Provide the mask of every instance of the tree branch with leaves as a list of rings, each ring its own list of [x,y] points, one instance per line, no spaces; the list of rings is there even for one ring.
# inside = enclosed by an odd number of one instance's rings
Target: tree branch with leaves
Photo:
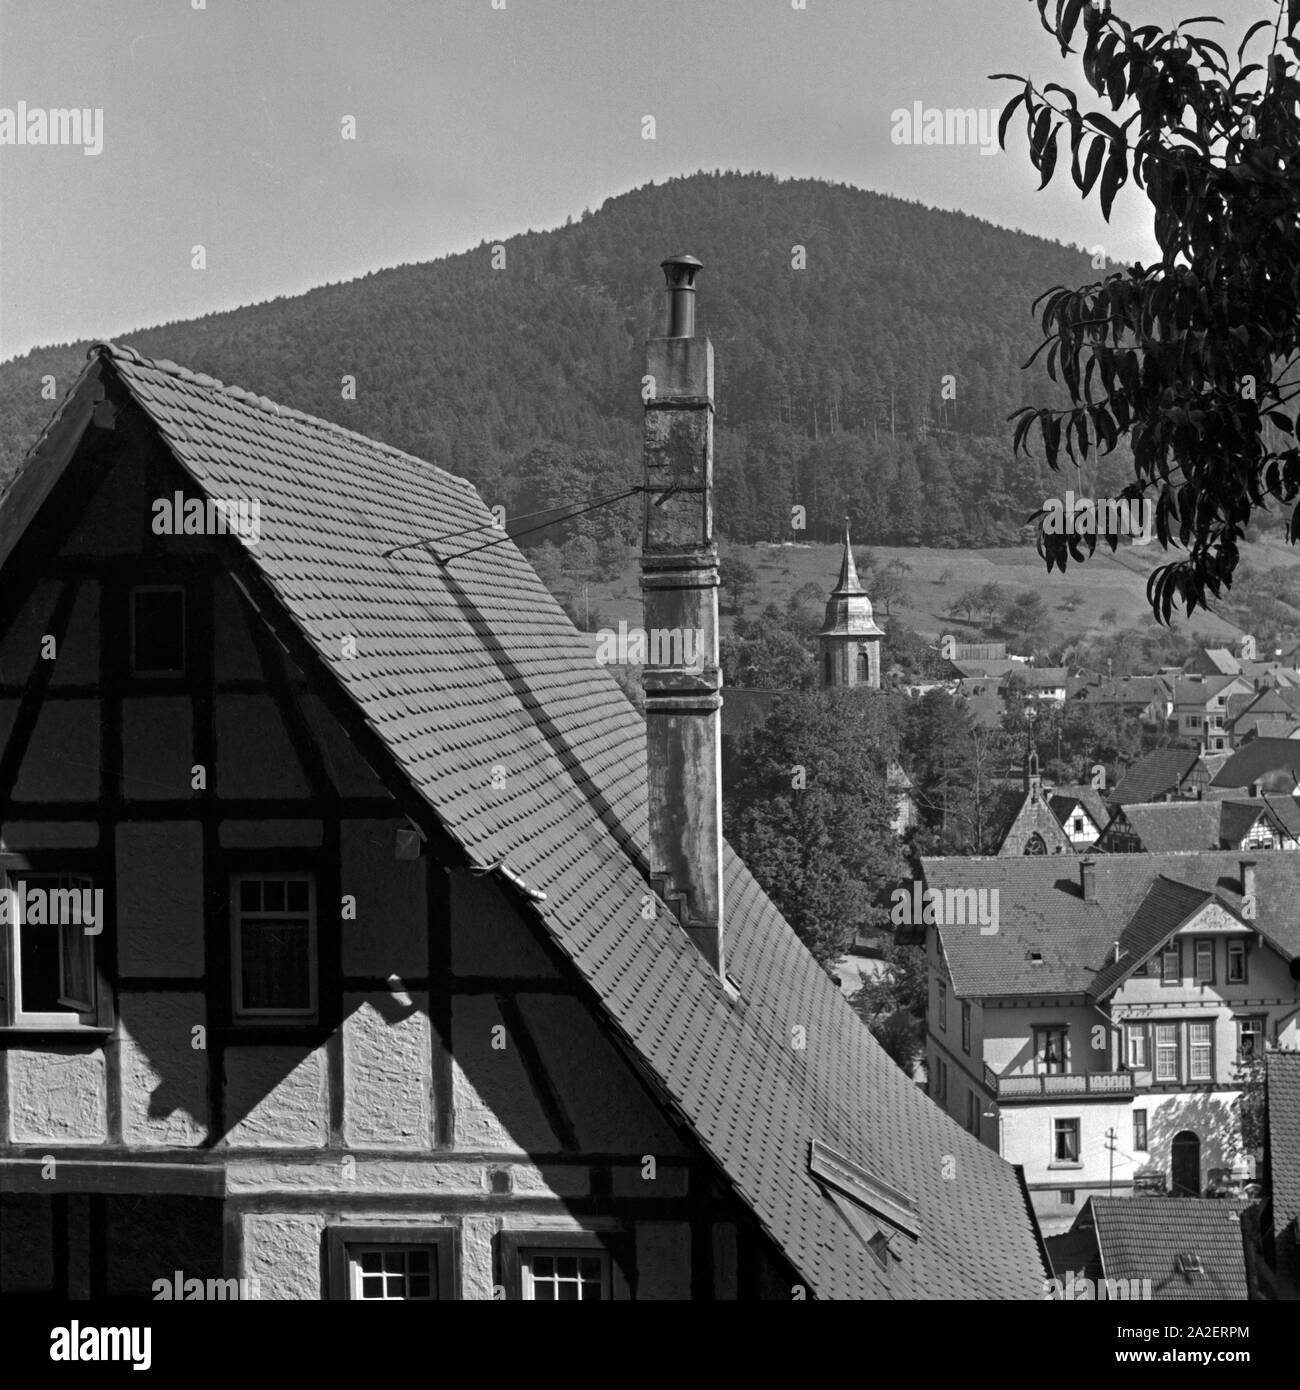
[[[1300,458],[1294,413],[1285,409],[1300,386],[1293,366],[1300,351],[1300,83],[1300,0],[1278,0],[1277,15],[1249,26],[1232,60],[1222,46],[1192,30],[1222,20],[1201,15],[1167,30],[1155,25],[1131,26],[1097,0],[1031,0],[1066,58],[1081,31],[1084,81],[1110,110],[1084,110],[1068,88],[998,73],[1022,86],[1003,111],[998,134],[1003,147],[1016,111],[1024,111],[1030,159],[1045,189],[1057,171],[1063,134],[1068,139],[1070,177],[1085,199],[1096,193],[1107,222],[1118,191],[1130,182],[1151,202],[1160,260],[1149,267],[1138,263],[1076,290],[1057,284],[1040,297],[1042,340],[1025,367],[1045,352],[1048,376],[1064,384],[1072,404],[1064,409],[1026,406],[1013,414],[1015,450],[1025,453],[1034,428],[1049,466],[1082,465],[1092,449],[1109,454],[1123,437],[1132,447],[1134,476],[1120,495],[1152,502],[1159,543],[1188,553],[1151,573],[1146,596],[1158,620],[1167,623],[1176,604],[1189,614],[1229,588],[1251,516],[1275,503],[1291,508],[1288,537],[1300,537]],[[1039,525],[1038,548],[1050,571],[1093,554],[1099,538],[1115,550],[1118,535],[1046,534]],[[1264,61],[1246,61],[1246,53],[1272,37]]]

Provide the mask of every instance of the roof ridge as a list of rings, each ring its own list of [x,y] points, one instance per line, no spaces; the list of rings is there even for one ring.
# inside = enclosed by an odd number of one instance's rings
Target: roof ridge
[[[459,482],[468,481],[430,461],[332,421],[281,404],[268,397],[183,366],[170,359],[150,358],[130,346],[105,339],[95,341],[87,351],[87,359],[106,356],[159,370],[175,379],[220,392],[250,407],[271,415],[307,424],[363,443],[369,447],[442,474]]]

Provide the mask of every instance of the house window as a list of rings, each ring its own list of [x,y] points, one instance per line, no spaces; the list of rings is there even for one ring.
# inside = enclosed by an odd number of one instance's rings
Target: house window
[[[1126,1065],[1132,1069],[1145,1069],[1149,1067],[1148,1040],[1147,1025],[1143,1023],[1125,1023],[1124,1028]]]
[[[946,982],[941,979],[937,981],[937,1011],[938,1027],[941,1032],[946,1032],[947,1006],[947,991]]]
[[[1156,1082],[1175,1082],[1179,1080],[1178,1058],[1179,1054],[1178,1024],[1155,1024],[1154,1028],[1155,1078]]]
[[[1246,1062],[1263,1056],[1267,1020],[1266,1016],[1240,1016],[1235,1020],[1237,1029],[1237,1059],[1241,1062]]]
[[[1059,1189],[1059,1199],[1060,1205],[1067,1206],[1074,1206],[1076,1203],[1076,1189],[1070,1188]]]
[[[1080,1122],[1078,1118],[1057,1118],[1054,1122],[1054,1162],[1059,1163],[1079,1163],[1079,1132]]]
[[[1072,830],[1075,835],[1083,835],[1085,832],[1084,820],[1082,816],[1074,816],[1072,823]]]
[[[969,1054],[971,1047],[971,1006],[969,1001],[961,1000],[961,1044],[964,1052]]]
[[[1168,986],[1181,984],[1181,943],[1176,941],[1166,946],[1162,952],[1161,959],[1161,984]]]
[[[186,651],[185,590],[178,586],[141,586],[130,590],[130,674],[136,677],[179,676],[184,674]]]
[[[528,1234],[506,1232],[497,1237],[499,1281],[508,1297],[531,1301],[604,1301],[626,1299],[630,1296],[621,1267],[627,1263],[622,1243],[626,1238],[616,1233]]]
[[[1210,940],[1198,940],[1195,944],[1195,981],[1199,984],[1214,984],[1214,942]]]
[[[1036,1072],[1044,1074],[1062,1074],[1066,1071],[1067,1055],[1067,1029],[1053,1027],[1051,1028],[1035,1028],[1035,1048]]]
[[[942,1105],[946,1107],[948,1090],[948,1074],[945,1060],[937,1056],[934,1083],[934,1098]]]
[[[1213,1024],[1209,1022],[1192,1022],[1189,1026],[1189,1079],[1193,1081],[1206,1081],[1213,1080]]]
[[[1136,1152],[1148,1152],[1147,1113],[1146,1109],[1135,1109],[1133,1113],[1133,1147]]]
[[[343,1225],[326,1228],[326,1243],[330,1296],[334,1300],[365,1301],[434,1301],[454,1299],[455,1233],[450,1227],[354,1227]]]
[[[316,1012],[316,923],[313,880],[307,874],[239,874],[232,876],[232,960],[235,1016],[240,1019],[313,1018]]]
[[[33,871],[17,867],[0,870],[0,889],[3,893],[0,946],[4,967],[0,974],[0,999],[8,998],[2,1021],[12,1026],[59,1030],[107,1024],[101,1017],[101,991],[96,968],[96,945],[102,932],[102,892],[96,893],[91,877],[75,874]]]
[[[828,686],[832,684],[833,676],[832,657],[828,652],[824,657],[823,665],[824,679],[824,684]]]
[[[859,683],[869,683],[870,677],[869,659],[865,650],[858,652],[857,661],[857,673]]]
[[[967,1118],[967,1127],[972,1134],[978,1135],[980,1127],[980,1117],[981,1103],[977,1093],[970,1089],[968,1093]]]
[[[608,1301],[610,1294],[610,1262],[608,1253],[602,1250],[576,1250],[559,1248],[521,1249],[520,1262],[522,1282],[522,1298],[526,1301]]]
[[[1227,983],[1247,983],[1247,949],[1245,940],[1234,941],[1230,940],[1227,944]]]

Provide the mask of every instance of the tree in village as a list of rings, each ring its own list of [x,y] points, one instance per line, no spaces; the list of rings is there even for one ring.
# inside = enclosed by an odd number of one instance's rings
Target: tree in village
[[[720,640],[720,660],[725,686],[790,692],[810,689],[814,681],[815,669],[811,652],[800,637],[785,626],[779,611],[774,615],[766,611],[758,620],[738,618],[731,633]]]
[[[910,1076],[923,1052],[924,1021],[928,994],[928,972],[924,951],[920,946],[888,940],[883,949],[881,974],[864,979],[862,988],[850,998],[851,1005],[867,1025],[884,1051]]]
[[[1154,23],[1135,27],[1110,11],[1109,0],[1056,0],[1031,0],[1066,58],[1081,29],[1083,79],[1111,111],[1085,111],[1068,88],[1001,73],[1022,88],[1004,109],[998,133],[1004,146],[1010,120],[1023,108],[1032,164],[1047,187],[1068,137],[1070,177],[1086,199],[1095,189],[1107,221],[1118,190],[1131,180],[1151,204],[1160,258],[1152,265],[1135,264],[1076,290],[1058,284],[1040,297],[1044,352],[1049,376],[1065,385],[1071,404],[1065,408],[1025,407],[1015,413],[1014,449],[1023,452],[1036,425],[1047,464],[1083,463],[1094,448],[1109,454],[1123,436],[1132,445],[1132,476],[1121,495],[1154,501],[1156,535],[1166,550],[1173,539],[1189,553],[1151,573],[1146,595],[1158,620],[1167,622],[1176,604],[1189,614],[1230,587],[1239,559],[1239,544],[1253,515],[1275,502],[1290,509],[1289,538],[1300,536],[1300,449],[1296,442],[1297,354],[1300,350],[1300,185],[1294,165],[1300,132],[1300,0],[1275,0],[1276,15],[1248,25],[1233,57],[1200,29],[1223,21],[1212,17],[1189,19],[1167,31]],[[1043,535],[1038,546],[1050,569],[1094,553],[1097,536]]]
[[[739,736],[724,776],[724,825],[731,844],[818,961],[825,966],[844,954],[860,929],[888,923],[887,891],[905,872],[893,826],[894,804],[886,782],[888,762],[895,748],[893,699],[877,692],[830,690],[778,698],[765,724]]]

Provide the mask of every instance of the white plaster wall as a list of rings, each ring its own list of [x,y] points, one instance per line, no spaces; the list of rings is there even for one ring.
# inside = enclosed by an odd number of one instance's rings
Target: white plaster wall
[[[344,1051],[344,1140],[350,1147],[428,1148],[431,1140],[431,1041],[427,991],[411,994],[412,1007],[400,1005],[392,995],[345,994]]]
[[[428,973],[426,860],[398,861],[394,856],[396,830],[409,824],[404,818],[383,821],[345,820],[341,828],[341,893],[356,898],[356,919],[341,921],[343,971],[348,974],[388,978],[390,974],[420,976]]]
[[[118,900],[118,962],[121,975],[198,977],[204,974],[204,941],[202,832],[198,822],[125,822],[117,828],[116,857]]]
[[[227,1133],[231,1147],[315,1148],[324,1146],[328,1137],[327,1073],[323,1049],[303,1054],[301,1048],[274,1046],[238,1046],[225,1049],[226,1115],[244,1115]]]
[[[130,799],[178,799],[203,796],[192,788],[194,758],[192,709],[188,697],[126,698],[122,703],[123,795]],[[208,768],[208,787],[212,782],[212,770]]]
[[[322,1241],[325,1217],[318,1214],[248,1213],[243,1216],[243,1277],[256,1281],[260,1300],[319,1300],[323,1294],[320,1281]]]
[[[107,1135],[106,1110],[106,1070],[103,1049],[81,1050],[70,1051],[28,1051],[13,1049],[8,1054],[10,1140],[15,1143],[84,1144],[105,1142]]]
[[[206,1005],[202,993],[123,992],[119,997],[122,1131],[126,1145],[136,1147],[187,1147],[201,1145],[207,1137],[209,1122],[208,1084],[209,1060],[204,1032],[204,1048],[193,1047],[195,1026],[206,1028]],[[162,1112],[151,1116],[150,1109]]]

